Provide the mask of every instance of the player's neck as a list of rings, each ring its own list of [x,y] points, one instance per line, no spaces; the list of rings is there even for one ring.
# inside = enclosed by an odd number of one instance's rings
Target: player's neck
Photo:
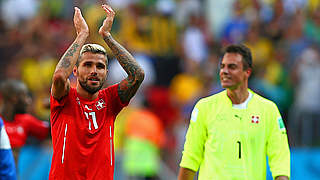
[[[77,85],[76,89],[78,94],[83,98],[91,101],[92,100],[96,99],[98,97],[99,91],[95,92],[97,93],[92,94],[87,91],[81,87],[81,86],[78,82]]]
[[[6,103],[4,103],[0,111],[2,117],[7,121],[13,121],[14,119],[15,113],[14,113],[12,105],[10,105]]]
[[[245,102],[249,95],[248,89],[247,86],[242,86],[244,87],[240,87],[236,89],[230,90],[232,89],[227,89],[227,94],[230,99],[233,105],[234,104],[240,104],[244,102]]]

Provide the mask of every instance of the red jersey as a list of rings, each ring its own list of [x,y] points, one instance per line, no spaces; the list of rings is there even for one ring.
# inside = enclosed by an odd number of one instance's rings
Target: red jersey
[[[117,115],[128,103],[122,103],[118,95],[118,85],[114,85],[100,91],[97,98],[93,101],[89,101],[80,97],[75,88],[71,88],[68,94],[59,101],[51,96],[50,100],[51,116],[51,126],[53,149],[53,155],[49,179],[53,180],[76,179],[91,180],[95,179],[98,180],[102,179],[113,180],[114,168],[114,153],[113,142],[114,122]]]
[[[7,121],[4,119],[5,128],[9,137],[10,143],[12,148],[18,148],[24,146],[26,142],[28,136],[33,136],[41,140],[46,138],[48,134],[49,130],[49,123],[44,121],[39,120],[33,116],[29,114],[16,114],[13,121]]]

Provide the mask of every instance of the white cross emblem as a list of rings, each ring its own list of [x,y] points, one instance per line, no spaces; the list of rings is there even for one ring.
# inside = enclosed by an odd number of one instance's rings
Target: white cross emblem
[[[259,122],[259,116],[252,116],[251,122],[254,123],[258,124]]]
[[[99,110],[105,107],[105,101],[104,103],[103,99],[99,99],[101,100],[97,101],[95,105],[96,105],[96,109]]]

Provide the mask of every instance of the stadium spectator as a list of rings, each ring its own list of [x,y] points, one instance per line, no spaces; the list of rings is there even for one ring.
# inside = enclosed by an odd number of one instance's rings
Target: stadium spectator
[[[8,25],[6,26],[12,27],[12,28],[17,26],[24,20],[28,20],[33,18],[36,14],[38,9],[39,3],[37,0],[3,0],[5,1],[1,1],[1,16],[3,16],[6,24]],[[22,12],[21,9],[15,7],[22,5],[24,8],[24,10]]]
[[[233,43],[237,43],[242,42],[245,38],[245,36],[248,32],[249,27],[249,23],[247,19],[245,18],[244,14],[244,10],[240,1],[234,1],[233,7],[234,11],[233,12],[233,16],[225,26],[223,33],[223,39],[222,41],[226,44]]]
[[[183,35],[182,45],[183,47],[185,58],[186,69],[185,71],[192,73],[196,72],[199,68],[200,64],[204,62],[208,57],[208,46],[206,42],[205,35],[201,28],[201,17],[196,15],[191,15],[189,24],[186,29]]]
[[[1,83],[0,90],[3,99],[3,103],[1,109],[1,116],[4,122],[6,130],[10,140],[10,142],[16,162],[18,162],[18,158],[20,149],[25,145],[28,137],[31,136],[35,137],[40,140],[44,140],[48,136],[49,130],[49,123],[39,120],[35,117],[27,113],[31,103],[31,98],[29,94],[28,90],[24,83],[20,81],[16,80],[6,80]]]
[[[140,108],[131,113],[128,118],[125,125],[126,139],[124,143],[124,147],[123,168],[125,172],[130,180],[142,180],[147,179],[154,180],[159,179],[160,165],[161,160],[160,155],[165,143],[165,138],[163,125],[159,118],[156,115],[146,108]]]
[[[292,138],[294,145],[303,146],[312,146],[319,145],[320,141],[320,137],[319,128],[320,124],[319,120],[320,116],[320,100],[319,102],[320,96],[319,90],[320,86],[320,59],[319,50],[313,47],[307,49],[303,52],[299,61],[297,62],[295,70],[293,73],[293,78],[296,85],[295,98],[296,96],[290,115],[291,120],[290,124]]]

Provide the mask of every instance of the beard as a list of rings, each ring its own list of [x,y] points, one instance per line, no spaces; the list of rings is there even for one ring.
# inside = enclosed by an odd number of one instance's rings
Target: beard
[[[23,114],[27,113],[28,109],[27,111],[28,107],[28,104],[24,103],[23,101],[19,100],[15,106],[14,105],[15,109],[14,107],[14,113],[17,114]]]
[[[104,80],[100,80],[99,82],[101,84],[97,87],[94,87],[90,86],[87,84],[88,80],[80,81],[79,79],[79,83],[81,87],[89,93],[92,94],[94,94],[101,89],[104,83]]]
[[[17,106],[14,112],[16,114],[23,114],[27,113],[27,107],[23,107],[19,106],[18,108]]]

